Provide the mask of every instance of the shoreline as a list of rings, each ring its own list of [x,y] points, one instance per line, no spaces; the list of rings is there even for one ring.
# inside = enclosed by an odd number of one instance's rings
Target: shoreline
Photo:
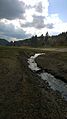
[[[63,81],[65,83],[67,83],[67,82],[66,78],[65,80],[63,76],[62,78],[62,76],[57,74],[54,72],[53,71],[55,70],[52,70],[46,69],[42,67],[39,65],[37,66],[41,69],[40,70],[35,72],[37,73],[41,73],[42,71],[46,71],[44,72],[52,75],[56,78]],[[36,58],[36,63],[38,63],[37,59]]]

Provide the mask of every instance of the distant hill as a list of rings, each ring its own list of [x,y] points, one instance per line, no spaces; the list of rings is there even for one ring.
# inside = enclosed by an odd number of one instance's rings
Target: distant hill
[[[50,47],[61,46],[67,46],[67,32],[64,32],[58,35],[53,36],[49,36],[48,31],[44,37],[43,34],[39,37],[37,37],[37,35],[31,37],[31,38],[23,40],[16,41],[12,42],[14,41],[8,42],[8,41],[4,39],[0,39],[0,45],[5,46],[25,46],[38,47],[48,47],[52,46]]]
[[[8,41],[4,39],[0,39],[0,46],[8,46],[9,44],[9,42]]]

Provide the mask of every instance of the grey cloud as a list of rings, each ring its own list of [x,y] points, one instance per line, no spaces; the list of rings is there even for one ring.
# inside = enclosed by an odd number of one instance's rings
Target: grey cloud
[[[15,28],[12,24],[7,24],[0,22],[0,37],[7,37],[12,38],[10,37],[18,39],[23,39],[31,36],[31,34],[26,34],[26,32],[20,28],[16,29]]]
[[[40,13],[42,13],[42,7],[43,9],[42,4],[42,2],[39,2],[39,3],[33,6],[29,5],[26,5],[26,9],[30,9],[35,8],[36,11]]]
[[[33,21],[32,22],[28,22],[25,24],[21,24],[22,27],[34,27],[38,29],[44,28],[44,17],[43,16],[39,16],[33,15]]]
[[[0,19],[4,18],[7,19],[14,19],[20,17],[24,17],[23,14],[25,11],[25,6],[24,2],[20,2],[19,0],[0,0]]]
[[[51,23],[45,24],[44,22],[44,18],[46,17],[42,16],[39,16],[33,15],[33,21],[31,22],[27,22],[24,24],[20,23],[21,25],[21,27],[33,27],[37,29],[38,29],[46,28],[51,29],[55,27],[53,25],[55,24]]]
[[[36,11],[40,13],[42,13],[42,2],[39,2],[37,6],[34,7],[36,7]]]
[[[45,27],[44,26],[44,17],[42,16],[38,16],[34,15],[33,18],[33,26],[38,29],[41,28]]]
[[[53,23],[50,23],[46,25],[47,28],[52,29],[54,28]]]

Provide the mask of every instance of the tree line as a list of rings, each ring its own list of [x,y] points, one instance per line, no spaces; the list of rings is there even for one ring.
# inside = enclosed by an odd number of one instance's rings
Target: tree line
[[[37,35],[31,37],[31,38],[23,40],[18,41],[14,41],[13,43],[13,41],[9,42],[8,41],[4,39],[0,39],[0,45],[14,46],[25,46],[38,47],[48,47],[61,46],[67,46],[67,32],[62,32],[61,34],[53,36],[50,36],[48,32],[47,31],[44,37],[43,33],[41,36],[37,37]]]

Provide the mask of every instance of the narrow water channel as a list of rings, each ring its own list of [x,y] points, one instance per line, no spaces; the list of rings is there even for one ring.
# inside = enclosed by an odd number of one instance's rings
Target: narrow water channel
[[[37,72],[37,76],[38,75],[42,78],[40,79],[46,80],[51,88],[55,91],[57,90],[58,91],[62,94],[62,98],[63,96],[64,98],[67,102],[67,84],[62,81],[63,80],[57,79],[52,75],[44,71],[38,74]],[[43,55],[44,54],[45,56],[45,53],[40,53],[38,54],[34,54],[36,55],[32,56],[28,59],[28,63],[29,65],[28,66],[31,70],[36,72],[37,71],[41,70],[42,69],[38,67],[36,61],[35,63],[35,58],[39,56],[39,55]]]

